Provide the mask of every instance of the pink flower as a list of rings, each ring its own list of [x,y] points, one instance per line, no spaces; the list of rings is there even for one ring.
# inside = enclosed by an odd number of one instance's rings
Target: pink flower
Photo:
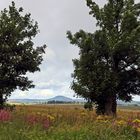
[[[48,129],[50,125],[50,123],[48,119],[47,119],[43,121],[43,127],[46,129]]]
[[[42,126],[43,128],[48,129],[49,128],[51,124],[49,118],[45,116],[37,115],[28,115],[25,119],[28,124],[31,125],[37,125],[38,124]]]
[[[12,117],[10,112],[5,110],[0,110],[0,122],[3,122],[10,121]]]
[[[26,117],[26,122],[31,125],[33,125],[37,124],[39,120],[37,116],[33,115],[30,115]]]

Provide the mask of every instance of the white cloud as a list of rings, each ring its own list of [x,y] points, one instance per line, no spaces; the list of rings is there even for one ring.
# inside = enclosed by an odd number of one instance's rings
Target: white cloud
[[[38,89],[33,89],[31,90],[30,91],[30,92],[23,91],[25,92],[21,91],[17,90],[17,91],[13,93],[13,95],[9,98],[14,99],[28,99],[26,98],[31,99],[47,99],[51,97],[55,96],[53,91],[50,89],[40,89],[42,90]]]
[[[28,93],[28,91],[22,91],[16,90],[10,98],[11,99],[28,99],[26,98],[31,99],[48,99],[53,97],[57,95],[61,95],[69,97],[73,97],[74,94],[73,91],[72,91],[68,88],[67,87],[68,85],[66,84],[62,86],[59,87],[61,88],[54,89],[56,88],[48,89],[50,88],[46,89],[48,88],[44,89],[39,88],[35,89],[31,89]]]

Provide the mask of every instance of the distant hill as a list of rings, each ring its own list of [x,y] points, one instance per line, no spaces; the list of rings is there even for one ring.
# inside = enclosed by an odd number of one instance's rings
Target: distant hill
[[[67,103],[72,102],[77,102],[82,103],[87,102],[83,99],[78,99],[80,98],[73,99],[68,97],[62,96],[55,96],[55,97],[48,99],[9,99],[9,101],[7,102],[12,103],[17,103],[32,104],[37,104],[51,102],[49,101],[64,102],[66,103],[69,102]],[[134,105],[140,106],[140,102],[138,101],[126,102],[119,100],[118,99],[117,103],[119,106],[123,106]]]
[[[18,103],[31,104],[43,103],[44,101],[44,103],[48,101],[44,99],[9,99],[8,102],[11,103]]]
[[[74,100],[70,98],[63,96],[56,96],[47,100],[48,101],[56,101],[69,102],[73,102]]]
[[[55,97],[48,99],[9,99],[8,102],[11,103],[18,103],[33,104],[46,103],[51,101],[55,101],[58,102],[56,101],[61,102],[80,102],[81,103],[86,101],[83,99],[78,99],[80,98],[74,99],[73,99],[63,96],[55,96]]]

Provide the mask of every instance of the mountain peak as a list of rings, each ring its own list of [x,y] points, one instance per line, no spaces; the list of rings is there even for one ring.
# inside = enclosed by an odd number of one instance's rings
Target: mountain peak
[[[63,96],[58,96],[60,95],[56,96],[52,98],[48,99],[48,101],[58,101],[71,102],[73,101],[73,99]]]

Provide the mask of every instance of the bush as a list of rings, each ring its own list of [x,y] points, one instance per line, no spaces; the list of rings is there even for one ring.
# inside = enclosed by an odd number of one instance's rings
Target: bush
[[[84,104],[84,108],[90,110],[90,111],[93,110],[93,106],[92,102],[88,102]]]
[[[6,104],[8,103],[4,104],[4,109],[7,110],[11,111],[15,110],[16,105],[14,104],[10,105],[12,104]]]

